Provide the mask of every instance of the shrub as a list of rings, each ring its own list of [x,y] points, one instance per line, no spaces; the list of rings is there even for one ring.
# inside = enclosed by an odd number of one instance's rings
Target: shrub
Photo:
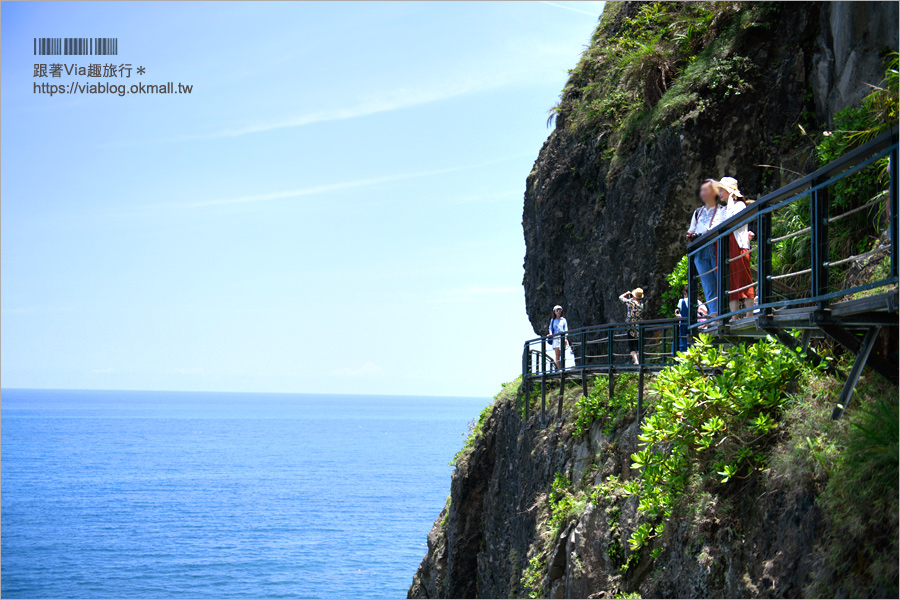
[[[477,441],[481,436],[483,432],[483,427],[484,423],[493,411],[494,404],[493,403],[483,408],[477,420],[470,421],[469,430],[463,446],[456,454],[450,462],[448,466],[457,467],[462,459],[466,457]]]
[[[639,498],[639,509],[651,518],[670,517],[692,476],[697,475],[704,481],[726,484],[735,479],[747,477],[765,465],[761,449],[777,426],[781,411],[788,399],[787,386],[799,376],[801,368],[798,356],[771,338],[753,344],[724,348],[714,346],[709,336],[701,334],[693,346],[677,358],[677,364],[661,372],[650,386],[658,395],[654,413],[643,421],[639,438],[643,448],[632,455],[633,467],[641,470],[641,476],[626,485],[626,490]],[[663,532],[664,522],[654,526],[645,522],[630,538],[632,549],[638,549]]]
[[[528,593],[528,597],[534,599],[539,597],[542,589],[542,584],[546,567],[546,557],[542,554],[532,557],[529,562],[529,566],[524,571],[520,584]]]
[[[574,427],[574,436],[584,436],[596,420],[601,420],[605,422],[604,431],[605,435],[610,435],[635,409],[637,395],[638,375],[631,373],[624,373],[616,376],[614,392],[611,400],[608,399],[608,376],[599,376],[595,377],[592,389],[587,396],[581,396],[576,402],[576,419]]]

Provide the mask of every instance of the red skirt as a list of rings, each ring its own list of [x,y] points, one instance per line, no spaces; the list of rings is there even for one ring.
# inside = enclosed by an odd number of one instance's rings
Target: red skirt
[[[752,299],[755,297],[755,287],[753,283],[750,266],[750,250],[740,248],[733,233],[729,238],[730,251],[729,254],[731,259],[738,258],[730,263],[729,272],[729,289],[738,291],[729,293],[729,300]]]

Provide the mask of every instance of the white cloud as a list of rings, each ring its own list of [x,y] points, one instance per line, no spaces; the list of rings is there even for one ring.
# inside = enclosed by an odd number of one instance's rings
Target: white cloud
[[[285,199],[316,195],[329,192],[364,187],[386,183],[436,175],[451,172],[456,169],[443,169],[443,170],[387,176],[335,183],[270,193],[244,196],[227,199],[217,199],[188,203],[182,206],[194,208],[212,206],[236,204]]]
[[[572,62],[572,46],[570,41],[548,43],[538,39],[511,38],[500,42],[494,52],[486,59],[482,55],[477,62],[465,61],[448,70],[442,71],[440,80],[416,81],[410,86],[404,85],[359,97],[356,101],[341,108],[326,108],[264,121],[251,122],[235,126],[225,126],[213,131],[182,134],[164,138],[110,143],[106,147],[117,147],[151,143],[167,143],[227,139],[324,123],[354,119],[412,108],[476,93],[487,92],[518,84],[552,81],[565,76],[565,66]],[[544,2],[549,6],[596,17],[602,9],[592,12],[553,2]],[[582,3],[599,6],[603,3]]]
[[[334,183],[282,191],[242,196],[231,198],[222,198],[179,204],[180,207],[192,208],[251,203],[318,195],[335,191],[365,187],[388,183],[447,174],[480,168],[519,158],[526,154],[519,154],[478,163],[429,171],[415,172]],[[505,192],[498,195],[485,194],[480,197],[462,198],[461,202],[496,199],[509,193]],[[173,205],[151,205],[157,207],[164,206],[169,208]]]
[[[542,1],[541,4],[554,7],[563,9],[582,14],[592,16],[598,19],[602,11],[602,6],[597,12],[590,12],[566,5],[558,3],[546,1]]]
[[[309,112],[276,120],[245,125],[240,127],[224,128],[210,133],[182,135],[155,141],[160,142],[177,142],[207,140],[230,138],[285,129],[296,128],[314,124],[353,119],[420,106],[468,94],[500,87],[506,83],[501,79],[467,77],[456,82],[446,83],[433,87],[403,88],[362,99],[356,104],[342,108]]]
[[[338,368],[333,371],[333,375],[345,377],[354,377],[375,376],[383,374],[383,369],[371,362],[365,362],[360,368],[354,369],[348,367]]]

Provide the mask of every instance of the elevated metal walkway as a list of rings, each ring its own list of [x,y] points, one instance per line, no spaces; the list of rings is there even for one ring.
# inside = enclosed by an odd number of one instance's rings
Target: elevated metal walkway
[[[558,379],[561,393],[567,378],[581,378],[583,394],[587,394],[587,376],[594,374],[608,374],[611,396],[616,372],[639,372],[638,415],[642,407],[644,373],[658,371],[674,363],[677,350],[701,331],[726,342],[742,342],[771,335],[792,349],[808,350],[810,338],[830,338],[856,356],[832,417],[841,417],[866,365],[893,383],[899,382],[896,337],[898,322],[898,131],[896,127],[820,169],[761,198],[688,245],[690,310],[685,322],[673,319],[611,324],[574,330],[562,335],[525,341],[522,364],[526,398],[526,418],[530,415],[530,387],[537,380],[541,381],[542,420],[546,414],[545,400],[548,381]],[[749,251],[752,283],[731,289],[732,265],[741,258],[730,256],[730,236],[745,227],[755,235]],[[575,364],[565,364],[565,352],[558,369],[551,356],[554,338],[565,337],[573,349]],[[700,305],[723,308],[700,323],[697,316]],[[714,268],[698,274],[697,257],[714,257]],[[891,343],[876,345],[881,330],[889,328]],[[734,308],[727,302],[741,295],[750,297]],[[701,276],[705,277],[709,298],[702,298]],[[556,418],[562,417],[562,392]]]

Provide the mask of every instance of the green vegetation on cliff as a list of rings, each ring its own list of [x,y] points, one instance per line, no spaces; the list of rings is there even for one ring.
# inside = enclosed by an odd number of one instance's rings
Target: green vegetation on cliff
[[[547,597],[547,568],[561,531],[582,519],[589,505],[605,512],[610,540],[605,555],[618,568],[619,596],[634,592],[641,581],[652,582],[664,576],[663,571],[646,569],[647,561],[669,561],[686,536],[702,540],[710,534],[710,524],[732,531],[733,549],[719,548],[720,555],[739,554],[748,522],[748,499],[779,493],[791,498],[814,497],[825,527],[804,552],[815,557],[814,576],[800,595],[825,596],[896,596],[898,589],[898,429],[897,390],[872,373],[864,377],[848,419],[833,422],[829,416],[842,386],[842,379],[803,362],[801,356],[772,339],[731,347],[716,346],[705,335],[672,367],[654,376],[646,400],[647,415],[640,425],[639,450],[631,455],[631,468],[619,475],[604,475],[597,459],[582,478],[557,470],[547,492],[528,568],[523,571],[520,587],[528,597]],[[578,440],[593,430],[602,431],[611,454],[635,421],[636,388],[623,385],[609,401],[605,378],[596,378],[588,396],[582,397],[577,387],[566,391],[562,428]],[[628,528],[619,524],[620,515],[632,497],[637,499],[637,516]],[[820,349],[841,371],[849,368],[847,360]],[[633,579],[639,563],[647,577]],[[703,543],[688,552],[706,552]]]
[[[551,118],[556,117],[557,125],[585,135],[599,135],[606,141],[607,157],[614,159],[626,150],[639,129],[653,130],[679,120],[690,119],[709,107],[711,99],[720,100],[738,96],[752,88],[752,78],[757,75],[755,66],[748,58],[734,53],[737,38],[756,29],[768,30],[770,17],[781,8],[777,2],[652,2],[644,4],[628,19],[622,19],[623,2],[608,2],[602,18],[589,46],[574,69],[557,105],[551,109]],[[609,35],[613,25],[617,28],[615,35]]]
[[[640,499],[639,510],[653,520],[669,518],[694,480],[697,485],[705,486],[707,481],[718,481],[723,484],[735,479],[746,479],[767,466],[764,450],[772,432],[777,429],[782,411],[791,398],[786,392],[790,384],[795,384],[801,367],[798,356],[771,338],[753,344],[728,347],[715,346],[709,336],[701,335],[689,349],[678,357],[678,364],[663,371],[655,378],[652,386],[656,393],[655,409],[642,423],[639,438],[644,447],[632,456],[634,468],[640,470],[641,476],[626,486],[626,490]],[[630,538],[632,550],[640,549],[653,537],[662,533],[664,521],[656,526],[645,522]]]

